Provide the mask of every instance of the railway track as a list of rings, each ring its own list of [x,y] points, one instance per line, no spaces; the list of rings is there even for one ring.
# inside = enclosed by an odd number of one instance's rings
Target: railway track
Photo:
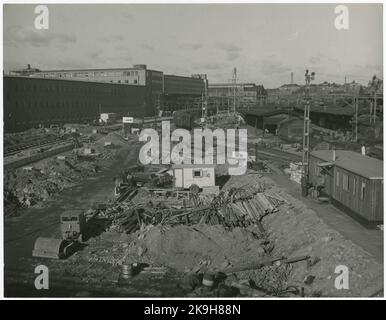
[[[6,146],[4,149],[4,155],[5,157],[14,155],[24,150],[26,150],[32,148],[44,147],[60,143],[66,142],[70,141],[68,139],[56,138],[47,138],[42,140],[25,143],[17,144],[18,145]]]
[[[259,147],[257,151],[258,156],[261,155],[267,158],[270,158],[279,160],[284,161],[289,163],[292,162],[301,162],[303,158],[299,155],[298,155],[275,149],[271,149],[263,148]],[[255,144],[248,143],[248,147],[255,147]]]

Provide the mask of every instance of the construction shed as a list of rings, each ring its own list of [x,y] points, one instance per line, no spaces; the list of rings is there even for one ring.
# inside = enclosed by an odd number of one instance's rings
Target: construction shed
[[[211,187],[215,186],[215,166],[211,164],[206,165],[206,164],[195,165],[183,164],[176,164],[172,166],[172,174],[175,179],[175,188],[182,188],[186,189],[191,187],[192,185],[196,185],[200,188],[207,187]]]
[[[347,213],[367,227],[373,227],[379,224],[383,224],[383,161],[352,151],[340,150],[320,150],[314,151],[310,154],[310,166],[309,175],[310,183],[315,186],[324,194],[328,196],[333,204],[343,211]]]

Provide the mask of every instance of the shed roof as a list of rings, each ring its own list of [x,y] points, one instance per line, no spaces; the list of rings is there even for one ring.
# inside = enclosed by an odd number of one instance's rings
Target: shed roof
[[[311,152],[311,156],[321,159],[322,161],[331,163],[336,166],[347,170],[363,177],[371,179],[383,179],[383,161],[355,152],[346,150],[336,150],[336,159],[337,160],[333,161],[333,150],[319,150]]]
[[[288,110],[278,109],[267,109],[261,109],[257,110],[251,110],[244,113],[246,116],[250,115],[252,116],[267,117],[280,114],[284,114],[286,115],[288,114]]]
[[[182,168],[196,170],[207,168],[214,168],[217,166],[214,164],[173,164],[172,167],[172,169],[180,169]]]
[[[310,112],[313,113],[319,113],[337,115],[348,116],[352,116],[355,112],[353,108],[349,106],[344,107],[332,106],[328,106],[326,105],[322,106],[316,105],[312,105],[310,108]],[[299,105],[294,108],[296,109],[304,111],[304,105]]]

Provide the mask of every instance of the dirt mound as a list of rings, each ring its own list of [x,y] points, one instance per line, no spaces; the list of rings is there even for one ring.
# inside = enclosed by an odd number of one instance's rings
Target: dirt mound
[[[210,226],[206,225],[186,226],[182,225],[170,228],[154,227],[150,228],[145,234],[140,234],[138,241],[135,241],[130,244],[128,257],[131,262],[139,262],[132,259],[140,259],[138,252],[143,253],[147,260],[153,264],[168,266],[179,271],[185,271],[200,268],[200,264],[205,268],[215,270],[220,270],[234,265],[238,266],[251,261],[258,261],[266,256],[264,250],[260,245],[260,241],[250,232],[237,227],[231,232],[227,231],[221,226]]]
[[[325,296],[370,296],[383,288],[383,266],[375,261],[373,257],[351,241],[346,239],[337,232],[329,227],[318,217],[314,211],[309,209],[295,199],[290,197],[291,202],[294,206],[293,210],[280,211],[274,215],[267,216],[264,222],[269,234],[270,239],[275,241],[275,247],[274,254],[279,255],[283,253],[293,256],[309,255],[320,258],[319,262],[310,268],[306,263],[294,263],[290,281],[295,284],[303,283],[306,276],[315,277],[312,284],[308,286],[311,291],[319,291]],[[349,273],[349,290],[339,290],[335,288],[336,270],[337,266],[347,266]]]
[[[72,186],[78,181],[83,178],[91,175],[96,172],[96,165],[90,162],[76,163],[72,158],[66,158],[66,160],[59,160],[56,158],[49,158],[36,163],[27,170],[22,168],[8,172],[4,177],[4,190],[6,197],[6,205],[11,204],[17,205],[23,207],[29,207],[47,199],[53,195],[68,187]],[[6,209],[5,212],[9,213]]]
[[[318,262],[310,265],[309,261],[298,262],[291,265],[291,268],[283,273],[279,272],[287,285],[291,285],[305,289],[306,296],[319,295],[332,297],[337,296],[369,296],[383,289],[383,266],[376,261],[374,257],[330,227],[318,216],[316,212],[307,207],[307,205],[291,196],[275,185],[269,177],[259,177],[252,175],[239,177],[233,175],[223,188],[227,188],[242,184],[252,185],[256,182],[264,185],[266,192],[274,192],[287,200],[289,205],[281,206],[278,212],[265,216],[262,221],[264,228],[268,233],[268,239],[274,246],[271,256],[275,257],[284,256],[289,257],[310,256]],[[339,290],[335,288],[335,280],[338,275],[335,271],[337,266],[347,266],[349,273],[349,290]],[[264,274],[264,269],[240,274],[239,277],[253,279],[257,285]],[[268,274],[279,274],[270,270]],[[308,285],[307,277],[312,280]]]

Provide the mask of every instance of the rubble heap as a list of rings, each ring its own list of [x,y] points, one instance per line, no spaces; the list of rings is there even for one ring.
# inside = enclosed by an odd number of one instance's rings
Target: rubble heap
[[[264,230],[260,222],[265,215],[276,212],[281,204],[285,203],[285,199],[277,195],[269,194],[265,194],[259,190],[253,189],[234,188],[221,192],[217,196],[198,193],[200,194],[193,194],[185,193],[185,198],[181,199],[181,196],[173,197],[169,196],[170,191],[164,190],[165,196],[158,198],[150,197],[148,193],[149,192],[146,188],[141,190],[139,196],[140,200],[134,198],[134,191],[130,190],[131,194],[124,202],[116,202],[105,210],[100,211],[101,216],[111,219],[112,223],[111,228],[116,231],[120,232],[131,233],[148,225],[168,225],[173,226],[182,224],[191,226],[196,224],[221,225],[229,230],[239,227],[257,226],[262,234]]]

